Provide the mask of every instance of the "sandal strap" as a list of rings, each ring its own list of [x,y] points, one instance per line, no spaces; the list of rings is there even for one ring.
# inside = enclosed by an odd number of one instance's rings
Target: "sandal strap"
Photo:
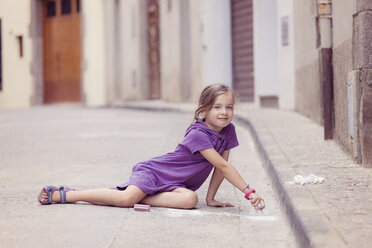
[[[55,191],[59,191],[60,195],[60,202],[61,204],[65,204],[66,202],[66,192],[75,190],[70,188],[66,187],[44,186],[46,187],[43,187],[41,192],[39,195],[38,199],[41,204],[44,205],[52,204],[52,196]],[[45,201],[41,201],[41,196],[44,192],[47,194],[47,198]]]
[[[71,191],[72,189],[65,187],[64,188],[63,186],[59,188],[60,198],[60,202],[61,204],[65,204],[66,202],[66,192]]]
[[[46,203],[44,204],[51,204],[52,202],[52,195],[57,189],[58,191],[58,188],[54,186],[47,186],[45,189],[46,193],[47,191],[48,198]]]

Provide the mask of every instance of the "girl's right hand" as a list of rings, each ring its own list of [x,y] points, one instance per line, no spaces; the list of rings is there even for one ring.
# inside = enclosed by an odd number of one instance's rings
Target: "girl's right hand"
[[[249,195],[249,199],[250,201],[252,206],[256,208],[255,209],[259,210],[263,210],[265,207],[264,199],[257,194],[256,193],[252,193]]]

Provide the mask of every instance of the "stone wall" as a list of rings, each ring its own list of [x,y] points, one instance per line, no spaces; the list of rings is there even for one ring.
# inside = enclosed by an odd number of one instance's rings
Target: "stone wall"
[[[368,0],[359,0],[356,5],[353,17],[353,69],[358,72],[359,77],[357,79],[357,87],[360,88],[360,94],[359,127],[362,163],[364,167],[372,167],[372,91],[372,2]]]

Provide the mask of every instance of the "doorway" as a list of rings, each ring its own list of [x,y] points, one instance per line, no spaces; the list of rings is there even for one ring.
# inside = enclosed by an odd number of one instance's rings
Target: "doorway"
[[[71,102],[77,102],[81,100],[81,33],[80,0],[43,0],[43,38],[44,82],[44,103]]]
[[[240,100],[247,101],[254,101],[254,76],[253,43],[253,0],[231,0],[232,34],[232,42],[233,64],[233,88],[238,92]]]
[[[159,31],[160,33],[159,24],[159,0],[147,0],[147,25],[148,47],[148,60],[149,82],[149,99],[161,99],[160,76],[160,36]]]

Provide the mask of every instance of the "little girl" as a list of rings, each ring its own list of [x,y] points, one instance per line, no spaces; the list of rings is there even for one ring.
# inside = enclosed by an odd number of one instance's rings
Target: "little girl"
[[[129,180],[113,189],[96,189],[77,191],[64,187],[47,186],[42,189],[37,200],[44,205],[54,203],[74,203],[78,201],[83,201],[95,204],[122,207],[132,207],[138,203],[146,204],[157,207],[164,207],[188,209],[194,208],[199,200],[195,191],[204,183],[214,166],[214,171],[210,181],[206,202],[208,206],[229,207],[233,204],[220,202],[214,199],[217,191],[224,178],[240,190],[256,209],[262,210],[265,206],[264,201],[243,179],[234,167],[228,161],[230,150],[238,145],[235,128],[231,122],[233,118],[235,99],[234,92],[229,87],[219,84],[207,86],[202,92],[199,101],[199,106],[195,112],[194,121],[188,129],[181,143],[176,147],[175,151],[135,165]]]

